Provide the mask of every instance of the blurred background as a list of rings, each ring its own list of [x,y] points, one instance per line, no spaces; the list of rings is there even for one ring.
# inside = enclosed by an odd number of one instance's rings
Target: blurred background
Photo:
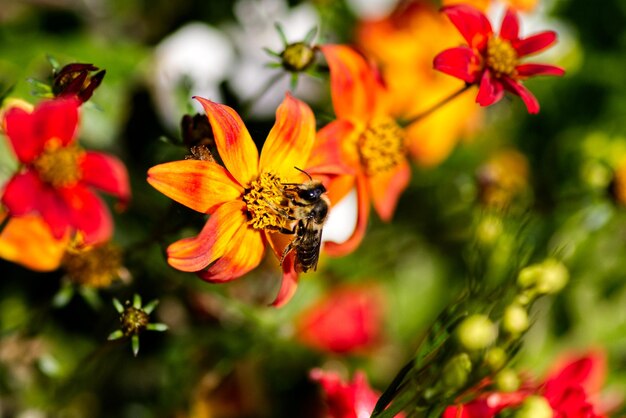
[[[423,334],[442,309],[457,298],[470,280],[489,286],[511,283],[520,267],[550,257],[560,258],[570,271],[570,283],[560,295],[542,300],[531,312],[533,324],[515,361],[516,367],[541,375],[560,353],[602,347],[608,354],[607,392],[626,393],[626,54],[626,5],[625,1],[547,0],[509,3],[520,8],[524,33],[553,29],[560,35],[557,46],[533,60],[566,67],[566,77],[531,79],[526,84],[542,103],[539,115],[528,115],[520,99],[511,96],[487,110],[477,107],[474,89],[415,127],[423,139],[411,152],[415,162],[410,186],[401,198],[391,224],[372,217],[365,240],[355,253],[341,258],[321,256],[318,272],[303,275],[295,298],[282,309],[268,307],[278,289],[280,274],[275,260],[267,258],[257,270],[229,284],[213,285],[167,266],[163,250],[175,240],[198,233],[205,217],[168,199],[146,184],[146,170],[155,164],[184,158],[189,152],[182,140],[181,117],[201,111],[189,99],[196,94],[237,108],[259,147],[274,123],[274,111],[290,87],[290,75],[266,64],[277,61],[262,48],[280,52],[284,46],[274,24],[279,22],[289,43],[301,41],[312,28],[318,27],[317,43],[350,43],[380,63],[387,84],[410,114],[425,109],[460,86],[455,79],[432,71],[432,58],[441,50],[461,43],[454,28],[437,13],[439,2],[364,1],[208,0],[0,0],[0,94],[36,103],[44,95],[53,75],[53,64],[92,63],[107,74],[82,112],[79,140],[86,147],[119,155],[130,172],[133,199],[126,211],[115,211],[114,250],[116,278],[103,286],[72,278],[68,267],[45,272],[28,269],[28,261],[0,261],[0,417],[135,417],[324,417],[320,389],[308,378],[310,369],[322,366],[348,374],[364,368],[373,386],[383,391],[403,364],[411,358]],[[136,293],[146,302],[159,299],[150,321],[167,324],[168,332],[142,332],[139,356],[133,357],[129,340],[107,341],[107,336],[121,326],[111,299],[131,300]],[[327,74],[322,63],[316,75],[300,74],[294,94],[313,107],[319,128],[333,119]],[[0,183],[6,181],[18,166],[5,140],[0,147]],[[506,4],[479,2],[498,22]]]

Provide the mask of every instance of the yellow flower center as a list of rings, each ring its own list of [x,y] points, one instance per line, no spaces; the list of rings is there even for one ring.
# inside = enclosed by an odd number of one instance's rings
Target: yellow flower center
[[[147,327],[149,323],[149,316],[146,312],[141,309],[138,309],[132,306],[126,306],[122,314],[120,319],[123,332],[124,336],[128,337],[133,335],[137,335]]]
[[[82,175],[80,167],[80,162],[84,155],[83,150],[74,145],[62,147],[58,141],[52,140],[47,143],[42,153],[33,163],[34,167],[43,181],[50,184],[54,187],[63,187],[72,185],[79,181]]]
[[[514,75],[518,61],[517,53],[509,41],[498,37],[492,37],[488,40],[487,47],[487,53],[486,64],[493,72],[496,77],[506,76],[510,76]]]
[[[280,178],[274,174],[269,172],[263,172],[256,180],[252,181],[244,193],[243,199],[246,204],[249,218],[248,224],[257,229],[261,229],[280,230],[288,227],[287,222],[288,211],[286,199],[284,197],[282,184]]]
[[[391,117],[376,117],[370,121],[357,140],[357,148],[362,166],[364,167],[367,174],[371,175],[386,171],[391,169],[403,161],[405,157],[404,138],[404,131]]]
[[[109,286],[115,279],[119,278],[122,267],[122,254],[119,248],[109,243],[102,245],[80,249],[69,248],[63,259],[62,265],[71,281],[80,285],[96,288],[101,288]]]

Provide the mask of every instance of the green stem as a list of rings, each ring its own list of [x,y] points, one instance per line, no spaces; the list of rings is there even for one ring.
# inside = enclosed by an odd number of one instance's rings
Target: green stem
[[[402,121],[401,126],[406,127],[415,123],[428,116],[435,111],[442,107],[446,104],[454,99],[459,96],[470,88],[473,84],[466,83],[463,87],[442,100],[434,105],[430,108],[414,116]]]
[[[10,214],[6,214],[5,218],[0,222],[0,235],[1,235],[8,224],[11,218],[11,216]]]

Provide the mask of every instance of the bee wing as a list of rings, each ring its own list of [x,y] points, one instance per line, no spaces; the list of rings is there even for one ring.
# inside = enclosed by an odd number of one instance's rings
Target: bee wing
[[[322,225],[317,223],[311,218],[305,220],[303,225],[304,231],[302,235],[299,239],[296,261],[296,268],[298,271],[305,272],[309,270],[316,270],[322,241]]]

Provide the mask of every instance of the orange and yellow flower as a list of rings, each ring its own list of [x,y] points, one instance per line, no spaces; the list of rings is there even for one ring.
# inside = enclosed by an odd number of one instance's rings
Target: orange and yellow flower
[[[510,7],[519,11],[529,12],[535,9],[539,3],[539,0],[504,0],[504,2]],[[484,11],[493,3],[493,0],[443,0],[442,5],[444,6],[456,4],[466,4],[471,5],[475,7]]]
[[[216,146],[224,165],[202,160],[185,160],[166,163],[151,168],[148,172],[148,182],[162,193],[176,201],[199,212],[210,214],[209,219],[198,236],[184,239],[171,244],[167,250],[168,262],[171,266],[182,271],[195,272],[203,279],[212,282],[223,282],[235,279],[254,269],[261,260],[268,242],[280,260],[285,244],[293,237],[279,232],[290,228],[289,220],[280,214],[283,203],[282,183],[302,183],[307,177],[296,168],[305,169],[315,138],[315,121],[311,108],[288,94],[276,112],[276,121],[267,138],[260,155],[247,129],[238,114],[231,108],[200,97],[195,97],[203,106],[213,130]],[[297,276],[294,266],[294,256],[292,252],[282,261],[283,279],[274,307],[286,303],[296,290]]]
[[[455,28],[428,1],[408,1],[402,3],[391,15],[382,19],[363,21],[357,27],[357,42],[360,48],[380,66],[391,101],[390,110],[395,117],[407,119],[421,113],[435,105],[463,87],[464,83],[433,70],[432,65],[433,58],[443,49],[458,41],[459,37]],[[423,166],[432,166],[440,163],[449,155],[460,139],[468,137],[481,125],[483,111],[475,105],[471,92],[465,92],[427,117],[406,127],[408,139],[407,148],[413,160]]]
[[[351,48],[343,45],[325,45],[320,47],[329,65],[332,101],[337,119],[319,131],[312,161],[319,163],[326,161],[340,161],[353,171],[348,174],[339,176],[330,183],[328,190],[330,200],[335,204],[356,186],[358,203],[357,225],[351,237],[344,243],[325,242],[325,251],[333,255],[347,254],[358,246],[364,235],[369,215],[370,200],[382,220],[389,221],[393,214],[399,197],[409,182],[410,168],[406,155],[407,132],[397,123],[390,110],[390,97],[374,67],[361,55]]]

